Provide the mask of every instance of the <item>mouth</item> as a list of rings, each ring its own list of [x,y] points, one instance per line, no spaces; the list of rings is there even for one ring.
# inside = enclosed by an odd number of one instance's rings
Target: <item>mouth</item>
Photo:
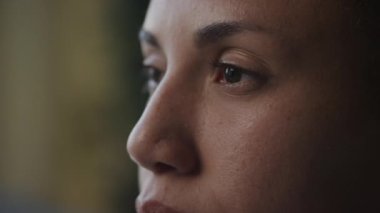
[[[179,212],[157,201],[151,200],[148,201],[139,203],[136,203],[136,208],[138,213],[179,213]]]

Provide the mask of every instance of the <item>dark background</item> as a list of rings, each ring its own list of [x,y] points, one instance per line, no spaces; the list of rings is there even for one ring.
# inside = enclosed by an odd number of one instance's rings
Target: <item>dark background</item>
[[[138,192],[135,166],[126,154],[125,145],[129,133],[142,112],[146,97],[141,92],[143,81],[140,69],[141,59],[137,36],[143,20],[148,1],[135,0],[3,0],[0,3],[0,212],[93,212],[98,213],[134,212],[134,200]]]

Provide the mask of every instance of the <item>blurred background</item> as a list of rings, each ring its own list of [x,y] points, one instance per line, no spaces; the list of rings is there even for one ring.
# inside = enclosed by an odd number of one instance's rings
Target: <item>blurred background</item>
[[[0,0],[0,213],[37,212],[91,212],[98,213],[134,212],[134,200],[137,194],[136,168],[127,155],[125,145],[128,134],[141,113],[146,98],[141,93],[143,79],[140,70],[141,61],[137,37],[137,33],[142,23],[148,1],[144,0]]]

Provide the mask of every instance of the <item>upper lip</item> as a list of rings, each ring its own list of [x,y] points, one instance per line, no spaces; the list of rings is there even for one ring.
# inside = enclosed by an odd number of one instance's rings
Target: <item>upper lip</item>
[[[136,208],[138,213],[179,213],[179,212],[170,207],[166,206],[158,201],[152,200],[148,200],[150,201],[137,202],[136,204]]]

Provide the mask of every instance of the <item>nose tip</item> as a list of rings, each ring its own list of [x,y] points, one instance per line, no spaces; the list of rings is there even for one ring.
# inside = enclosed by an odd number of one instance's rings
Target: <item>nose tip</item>
[[[150,162],[152,162],[152,161],[149,156],[144,153],[149,153],[150,151],[149,152],[150,147],[143,147],[147,145],[138,141],[143,141],[143,139],[140,139],[138,135],[137,137],[134,129],[129,137],[127,141],[127,152],[132,160],[133,161],[140,166],[147,168],[151,168],[152,166]]]
[[[140,166],[157,174],[169,173],[186,174],[192,174],[196,172],[199,167],[195,148],[191,142],[183,137],[171,137],[155,139],[156,138],[146,133],[147,127],[137,126],[132,132],[127,143],[127,150],[132,160]]]

